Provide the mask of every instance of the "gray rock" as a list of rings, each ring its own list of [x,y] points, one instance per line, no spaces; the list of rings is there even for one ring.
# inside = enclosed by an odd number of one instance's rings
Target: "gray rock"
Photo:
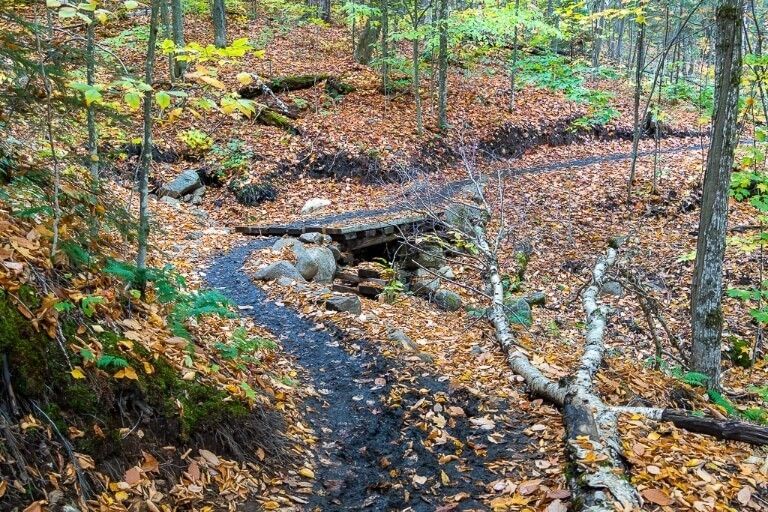
[[[618,297],[622,297],[624,292],[622,286],[619,282],[615,281],[607,281],[602,284],[600,291],[601,294],[612,295]]]
[[[358,315],[361,313],[362,309],[360,298],[356,295],[340,295],[329,298],[326,302],[326,309],[334,311],[349,312]]]
[[[417,351],[418,347],[414,341],[406,334],[400,329],[392,329],[388,334],[389,339],[396,342],[400,344],[403,349],[410,351]]]
[[[168,184],[162,186],[158,192],[158,195],[162,197],[167,196],[177,199],[186,195],[203,186],[202,183],[196,170],[192,169],[184,171]]]
[[[328,247],[299,247],[294,244],[294,253],[297,259],[296,264],[297,269],[305,279],[323,283],[332,282],[336,271],[336,261],[332,252]]]
[[[415,294],[425,297],[430,298],[437,292],[440,286],[441,282],[439,278],[429,277],[416,277],[411,280],[410,287]]]
[[[474,226],[485,222],[489,219],[487,212],[479,207],[469,205],[454,203],[447,208],[445,212],[445,220],[446,224],[461,232],[471,233]]]
[[[331,244],[327,247],[332,253],[336,262],[339,262],[342,258],[342,254],[339,248],[336,244]]]
[[[206,187],[203,185],[195,190],[191,195],[189,202],[193,205],[198,205],[202,204],[203,197],[206,191]]]
[[[162,196],[159,201],[175,208],[180,208],[181,204],[179,200],[169,196]]]
[[[546,296],[544,292],[538,291],[540,292],[534,292],[522,298],[531,306],[542,306],[546,304]]]
[[[447,279],[454,279],[455,275],[451,267],[446,265],[438,269],[437,273],[446,278]]]
[[[293,285],[296,281],[295,280],[288,277],[279,277],[276,281],[277,284],[284,287]]]
[[[442,247],[436,244],[421,244],[418,248],[418,252],[414,259],[417,265],[418,266],[430,269],[437,269],[445,266],[445,258]]]
[[[311,213],[322,209],[330,205],[331,201],[327,199],[321,198],[312,198],[307,201],[302,208],[300,214],[306,214]]]
[[[513,300],[504,304],[507,318],[511,324],[515,324],[530,325],[532,322],[532,314],[531,307],[525,299],[516,299],[518,300]]]
[[[304,243],[311,244],[316,244],[318,245],[330,243],[332,240],[330,236],[319,232],[312,232],[308,233],[304,233],[300,235],[299,240]]]
[[[269,281],[278,279],[284,277],[300,282],[305,280],[299,272],[289,261],[281,260],[267,266],[259,270],[255,273],[254,278],[258,280]]]
[[[439,289],[434,295],[432,299],[435,304],[441,309],[445,311],[456,311],[462,308],[463,303],[461,297],[456,293],[450,290],[444,289]]]
[[[200,231],[197,231],[189,233],[185,236],[186,241],[187,240],[198,240],[204,236],[204,233]]]
[[[293,247],[297,244],[302,245],[297,239],[289,237],[285,237],[278,240],[273,244],[272,249],[276,251],[281,250],[286,247]]]
[[[209,219],[210,215],[204,210],[198,207],[194,207],[189,211],[200,220],[205,221]]]

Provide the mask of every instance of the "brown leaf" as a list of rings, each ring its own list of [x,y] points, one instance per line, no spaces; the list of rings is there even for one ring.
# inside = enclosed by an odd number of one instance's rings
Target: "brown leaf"
[[[141,479],[141,470],[137,467],[134,466],[126,471],[124,475],[124,481],[132,486],[138,484]]]
[[[654,488],[650,488],[642,491],[642,496],[648,501],[655,504],[662,506],[667,506],[672,504],[672,499],[663,491],[659,489]]]
[[[540,485],[542,481],[540,478],[536,480],[531,480],[520,483],[518,490],[519,494],[523,495],[523,496],[534,493],[538,490]]]

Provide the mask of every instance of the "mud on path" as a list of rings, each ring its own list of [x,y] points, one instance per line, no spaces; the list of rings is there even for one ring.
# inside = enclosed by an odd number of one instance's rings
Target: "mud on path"
[[[259,239],[233,249],[215,260],[207,272],[208,285],[220,289],[238,305],[254,307],[244,312],[280,339],[285,350],[294,356],[306,374],[303,379],[317,391],[317,397],[304,401],[304,418],[319,438],[315,450],[317,460],[316,485],[306,510],[366,510],[377,511],[400,510],[426,511],[443,510],[486,510],[480,498],[486,493],[485,485],[505,475],[496,474],[487,466],[497,460],[522,460],[530,441],[521,432],[527,423],[514,416],[516,408],[476,397],[464,389],[453,389],[437,369],[428,373],[383,356],[374,343],[364,339],[350,339],[333,326],[322,330],[290,308],[274,302],[240,269],[253,251],[270,247],[275,239]],[[449,407],[460,407],[466,416],[451,416],[442,412],[448,423],[440,429],[448,435],[441,439],[430,438],[429,409],[447,411]],[[481,416],[494,418],[492,424],[471,422]]]

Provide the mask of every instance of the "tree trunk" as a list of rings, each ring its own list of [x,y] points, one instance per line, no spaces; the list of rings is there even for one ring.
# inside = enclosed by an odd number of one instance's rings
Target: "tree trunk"
[[[320,18],[327,23],[331,23],[331,0],[321,0],[320,7]]]
[[[439,7],[438,21],[439,25],[439,51],[438,74],[438,128],[442,131],[446,131],[448,127],[447,116],[447,87],[448,53],[447,21],[448,15],[448,0],[439,0]]]
[[[510,71],[510,81],[509,104],[509,111],[512,112],[514,108],[515,100],[515,94],[517,69],[519,53],[519,22],[517,18],[519,14],[519,6],[520,0],[515,0],[515,9],[514,7],[515,23],[513,41],[513,56]]]
[[[146,288],[146,263],[149,233],[148,179],[152,158],[153,147],[152,132],[152,112],[153,90],[144,91],[143,104],[143,132],[142,147],[137,175],[139,194],[139,220],[138,247],[136,265],[138,271],[137,280],[137,286],[143,295]],[[147,54],[145,64],[145,83],[151,85],[153,81],[154,65],[157,37],[159,4],[159,0],[152,0],[151,7],[150,29]]]
[[[730,176],[734,159],[734,152],[737,140],[737,122],[739,87],[741,72],[742,0],[720,0],[716,13],[716,63],[715,104],[711,140],[704,179],[701,211],[691,301],[692,323],[692,351],[690,360],[692,369],[709,376],[709,387],[718,388],[720,384],[720,368],[721,358],[723,265],[727,219]]]
[[[226,47],[227,43],[226,32],[226,17],[225,0],[213,0],[212,9],[212,15],[214,31],[214,43],[217,48],[221,48]]]
[[[423,118],[422,105],[420,93],[420,42],[418,38],[415,38],[412,43],[413,47],[413,65],[414,69],[413,74],[413,91],[416,109],[416,115],[417,133],[422,136],[423,132]]]
[[[94,187],[98,187],[99,169],[98,140],[95,111],[95,104],[91,103],[87,108],[87,121],[89,164],[89,169],[94,182]],[[88,85],[92,87],[95,83],[95,19],[90,15],[91,22],[86,26],[86,80]]]
[[[638,148],[641,132],[640,113],[640,100],[642,89],[642,73],[644,65],[644,45],[646,26],[644,21],[639,27],[639,33],[637,39],[635,82],[635,88],[633,102],[633,135],[632,156],[631,165],[627,188],[627,201],[631,201],[632,189],[634,184],[636,169]]]
[[[382,90],[385,95],[389,93],[388,74],[389,76],[389,40],[389,14],[388,10],[389,4],[389,0],[382,0],[381,5],[381,22],[382,30],[381,39],[382,65],[381,69],[382,77]]]
[[[184,31],[184,22],[183,9],[181,0],[171,0],[172,34],[172,39],[176,48],[181,48],[185,46]],[[183,77],[186,67],[186,62],[174,59],[174,64],[172,70],[173,74],[173,78],[179,79]]]
[[[382,26],[374,20],[367,20],[363,29],[355,51],[355,54],[357,62],[364,65],[370,64],[378,37]]]

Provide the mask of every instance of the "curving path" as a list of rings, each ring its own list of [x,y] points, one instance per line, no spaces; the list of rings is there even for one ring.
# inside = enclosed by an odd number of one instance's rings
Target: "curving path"
[[[485,493],[484,485],[501,477],[488,469],[487,464],[496,460],[524,460],[528,439],[522,432],[526,426],[525,418],[514,418],[505,404],[482,403],[469,393],[451,390],[440,374],[427,374],[381,355],[376,345],[365,339],[348,339],[337,329],[317,330],[314,324],[290,308],[274,303],[241,269],[252,252],[270,247],[276,238],[260,238],[237,247],[213,260],[206,277],[209,285],[222,291],[238,305],[254,307],[243,312],[280,339],[285,350],[294,356],[307,375],[303,377],[319,393],[303,404],[305,419],[318,435],[316,485],[306,510],[340,511],[353,510],[387,511],[392,510],[434,511],[460,492],[471,496],[449,510],[485,509],[478,497]],[[456,405],[468,414],[444,430],[465,446],[459,461],[440,465],[437,458],[456,453],[453,442],[425,448],[427,433],[415,426],[436,395],[446,397],[442,407]],[[510,175],[536,173],[632,158],[628,152],[507,170]],[[481,406],[485,415],[491,409],[503,442],[488,445],[486,455],[479,455],[466,446],[471,443],[489,444],[482,442],[490,432],[473,429],[468,419],[479,414]],[[404,210],[407,206],[400,204],[388,208],[355,211],[316,218],[313,223],[331,223]],[[448,183],[440,193],[449,195],[465,185],[466,181]],[[666,154],[701,149],[696,145],[663,150]],[[441,484],[440,471],[445,471],[450,481],[448,485]],[[427,483],[421,484],[414,477],[427,477]],[[388,398],[400,396],[394,404]]]
[[[434,511],[451,497],[463,492],[469,495],[452,510],[485,509],[477,497],[485,493],[484,485],[500,477],[487,469],[486,464],[495,460],[521,460],[529,443],[527,437],[520,433],[526,422],[510,416],[503,404],[497,404],[497,432],[504,434],[499,444],[487,444],[486,438],[491,432],[473,428],[468,419],[479,413],[480,401],[468,393],[449,389],[447,380],[406,367],[400,361],[384,358],[374,344],[364,339],[347,340],[339,330],[316,330],[314,324],[288,307],[276,304],[240,269],[253,251],[271,247],[275,238],[255,240],[236,248],[214,260],[206,276],[209,285],[222,291],[237,304],[254,306],[245,312],[279,339],[286,351],[293,355],[307,374],[303,378],[317,390],[319,397],[305,400],[303,414],[319,438],[316,448],[318,463],[315,490],[306,510],[338,511],[355,510],[385,511],[394,510]],[[459,461],[440,465],[439,456],[455,454],[457,448],[452,441],[428,449],[423,445],[428,433],[415,426],[437,394],[447,399],[442,407],[459,406],[466,412],[468,418],[457,418],[455,426],[446,426],[444,431],[465,445]],[[489,445],[485,456],[480,456],[468,447],[468,443]],[[386,403],[391,392],[401,396],[398,405],[392,406]],[[447,485],[441,484],[440,471],[445,471],[451,482]],[[414,483],[414,476],[429,478],[425,484]],[[483,415],[495,404],[483,403]],[[396,469],[400,472],[394,475],[389,472]]]

